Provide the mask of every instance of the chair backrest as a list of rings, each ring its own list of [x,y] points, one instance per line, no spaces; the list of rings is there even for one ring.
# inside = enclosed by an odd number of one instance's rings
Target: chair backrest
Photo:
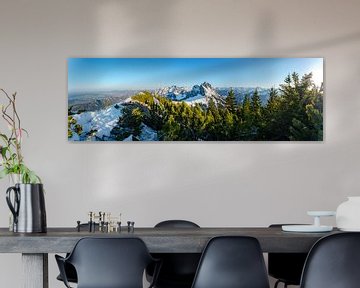
[[[167,220],[158,223],[153,227],[158,228],[200,228],[200,226],[193,222],[186,220]]]
[[[317,242],[314,245],[310,251],[306,261],[301,281],[301,288],[356,288],[360,287],[360,233],[356,232],[350,232],[348,233],[343,233],[333,234],[322,238]]]
[[[100,287],[103,288],[134,288],[143,288],[143,274],[145,269],[153,260],[149,253],[145,244],[140,238],[82,238],[77,243],[67,260],[70,263],[75,267],[78,278],[78,288]]]
[[[260,245],[256,238],[244,236],[221,236],[210,239],[202,255],[195,277],[192,288],[268,288],[269,284],[265,264]]]
[[[299,285],[300,283],[301,276],[306,258],[308,253],[268,253],[268,271],[269,275],[289,285]],[[271,224],[268,228],[281,228],[282,225],[295,225],[293,224]]]
[[[155,254],[156,258],[162,259],[162,267],[159,274],[156,287],[190,287],[193,281],[200,258],[201,254],[199,253],[163,253],[159,254]],[[168,220],[157,223],[154,227],[159,229],[166,228],[172,229],[181,228],[200,228],[200,226],[193,222],[186,220]],[[148,274],[153,274],[149,269]]]

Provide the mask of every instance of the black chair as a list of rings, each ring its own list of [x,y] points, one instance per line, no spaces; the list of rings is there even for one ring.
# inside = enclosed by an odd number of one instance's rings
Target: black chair
[[[70,255],[66,259],[56,254],[55,256],[60,272],[61,276],[66,287],[70,287],[65,270],[65,263],[69,263],[75,267],[77,274],[78,288],[91,288],[95,287],[108,288],[143,288],[143,274],[146,267],[151,263],[157,261],[151,257],[145,244],[140,238],[104,238],[83,238],[78,241]],[[156,281],[156,276],[159,270],[159,265],[157,265],[154,273]],[[150,286],[153,287],[153,282]]]
[[[260,245],[256,238],[244,236],[221,236],[210,239],[202,255],[192,288],[269,288],[269,285],[266,268]]]
[[[74,266],[69,263],[65,262],[64,265],[65,269],[65,273],[67,277],[68,282],[75,283],[77,283],[77,274],[75,269]],[[80,229],[89,229],[89,224],[87,223],[84,223],[80,224]],[[59,274],[56,279],[63,282],[63,280],[61,276],[61,274]],[[97,229],[99,228],[99,224],[97,223],[95,223],[95,229]],[[67,258],[69,255],[69,253],[67,253],[66,256]]]
[[[190,288],[192,284],[196,271],[201,255],[200,253],[159,253],[155,254],[151,254],[155,257],[162,260],[162,266],[155,284],[155,288]],[[166,228],[174,229],[175,228],[200,228],[198,225],[190,221],[184,220],[167,220],[159,223],[155,225],[155,228],[161,229]],[[151,265],[147,270],[147,274],[146,276],[149,281],[151,281],[153,274],[153,268]]]
[[[68,282],[75,283],[77,283],[77,274],[74,266],[71,264],[67,262],[64,262],[64,272],[66,276]],[[60,273],[56,278],[58,280],[64,282],[64,281],[62,277]],[[67,254],[66,256],[67,258],[69,254]]]
[[[268,274],[277,280],[273,288],[277,288],[280,283],[283,283],[285,288],[289,285],[300,285],[300,281],[302,272],[307,255],[307,253],[268,253]],[[287,224],[273,224],[268,227],[273,228],[279,228],[283,225],[289,225]]]
[[[160,222],[153,227],[157,228],[200,228],[200,226],[193,222],[186,220],[167,220]]]
[[[349,232],[347,233],[339,233],[324,237],[314,244],[306,261],[301,281],[301,288],[356,288],[360,287],[360,233],[356,232]]]

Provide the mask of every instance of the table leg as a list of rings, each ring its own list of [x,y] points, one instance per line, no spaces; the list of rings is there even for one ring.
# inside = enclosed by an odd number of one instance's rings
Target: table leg
[[[22,253],[22,262],[23,284],[23,288],[48,288],[48,254],[38,254]]]

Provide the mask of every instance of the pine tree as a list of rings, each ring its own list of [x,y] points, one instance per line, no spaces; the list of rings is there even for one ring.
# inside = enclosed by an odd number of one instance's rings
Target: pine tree
[[[251,103],[249,97],[250,96],[246,94],[243,101],[242,106],[242,119],[246,122],[250,121],[251,117]]]
[[[165,141],[181,140],[179,135],[180,133],[181,128],[179,124],[177,123],[176,122],[173,115],[170,115],[169,119],[168,120],[163,127],[162,131],[160,133]]]
[[[279,102],[278,93],[276,89],[272,87],[270,90],[269,95],[268,101],[267,102],[266,107],[268,114],[275,114],[279,107]]]
[[[201,107],[200,104],[195,104],[192,108],[192,117],[190,125],[190,128],[193,130],[195,138],[194,140],[196,140],[203,139],[204,135],[204,127],[205,117],[206,117],[205,113]]]
[[[281,98],[278,121],[279,127],[279,140],[296,140],[301,141],[318,139],[322,138],[322,92],[314,84],[312,80],[312,73],[306,74],[300,79],[298,73],[294,73],[286,77],[285,84],[280,85]]]
[[[293,119],[300,120],[301,116],[303,113],[302,108],[303,104],[301,103],[300,92],[299,78],[298,74],[294,72],[290,76],[290,74],[285,78],[284,83],[280,85],[280,89],[279,89],[281,100],[279,108],[279,112],[277,121],[278,127],[278,131],[277,140],[290,140],[290,128],[293,123]]]
[[[220,121],[220,117],[219,110],[215,103],[215,102],[211,97],[208,104],[208,111],[210,111],[211,112],[213,116],[215,121]]]
[[[252,117],[251,122],[251,131],[252,139],[250,140],[259,140],[262,138],[260,134],[262,132],[263,124],[264,126],[263,119],[263,110],[260,96],[257,89],[255,89],[251,101],[251,113]]]
[[[255,90],[252,97],[251,102],[251,107],[253,118],[257,120],[255,121],[258,121],[262,114],[262,105],[260,96],[257,89],[255,89]]]
[[[224,111],[223,120],[222,128],[223,128],[221,135],[221,140],[234,140],[236,137],[236,125],[235,127],[236,122],[235,115],[228,110],[227,109]]]
[[[233,90],[234,89],[230,89],[230,92],[229,90],[228,95],[225,100],[225,105],[228,110],[232,113],[235,113],[236,109],[236,99],[235,94]]]
[[[269,141],[279,140],[278,135],[282,133],[279,129],[281,129],[279,123],[280,123],[279,118],[279,111],[281,103],[281,98],[279,97],[277,89],[273,88],[271,88],[269,93],[269,97],[267,101],[267,103],[264,110],[264,122],[265,124],[262,131],[263,135],[262,134],[263,140],[271,140]]]
[[[203,140],[211,141],[216,140],[215,135],[214,129],[215,125],[215,120],[213,115],[211,111],[208,110],[206,113],[205,119],[203,127]]]

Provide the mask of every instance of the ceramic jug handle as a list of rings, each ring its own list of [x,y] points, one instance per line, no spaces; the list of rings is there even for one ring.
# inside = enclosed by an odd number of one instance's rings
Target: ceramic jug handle
[[[17,223],[18,219],[19,211],[19,207],[20,201],[19,196],[19,192],[17,188],[13,186],[14,187],[9,187],[6,192],[6,200],[10,210],[12,213],[14,217],[14,223]],[[10,196],[11,196],[11,191],[14,191],[14,205],[12,204]]]

